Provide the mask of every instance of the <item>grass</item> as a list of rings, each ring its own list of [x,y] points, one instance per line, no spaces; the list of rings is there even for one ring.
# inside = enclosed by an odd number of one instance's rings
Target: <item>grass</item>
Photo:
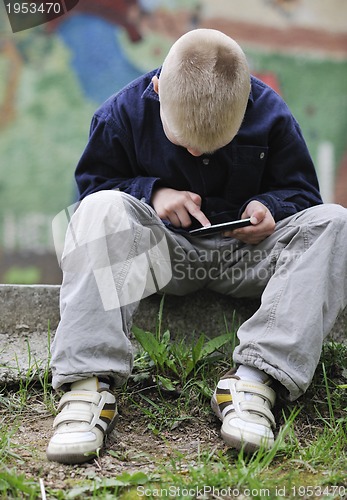
[[[52,469],[37,451],[17,442],[24,422],[28,419],[51,418],[55,399],[50,386],[48,366],[37,372],[37,363],[17,388],[4,389],[0,395],[0,498],[50,499],[119,498],[123,499],[167,497],[186,498],[346,498],[347,494],[347,412],[347,345],[326,342],[313,382],[306,395],[292,405],[275,408],[279,429],[274,448],[270,451],[260,450],[252,456],[226,448],[219,439],[210,442],[203,439],[209,427],[216,428],[209,406],[210,393],[221,373],[230,366],[230,355],[235,339],[230,338],[230,345],[224,342],[224,333],[214,343],[202,336],[192,346],[186,341],[177,343],[170,339],[170,332],[163,331],[161,321],[162,311],[161,307],[157,328],[145,350],[140,346],[135,362],[134,374],[118,395],[119,407],[125,409],[123,420],[133,422],[135,434],[154,435],[157,443],[163,443],[169,452],[161,453],[159,448],[149,454],[139,447],[130,459],[128,450],[118,442],[87,467],[88,475],[78,475],[82,469],[71,466],[56,466],[65,477],[64,482],[57,476],[53,482],[48,481]],[[193,431],[197,437],[192,446],[183,450],[175,445],[176,440],[189,443]],[[117,472],[110,473],[105,466],[105,459],[119,465]],[[38,472],[35,476],[29,466],[34,462]],[[122,464],[135,464],[128,470],[122,469]],[[137,330],[137,339],[143,341],[143,334]],[[159,346],[165,342],[165,353]],[[131,411],[132,421],[126,412]]]

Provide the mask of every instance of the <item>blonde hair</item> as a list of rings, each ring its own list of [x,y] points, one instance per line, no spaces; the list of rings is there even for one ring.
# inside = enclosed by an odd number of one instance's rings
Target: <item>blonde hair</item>
[[[174,43],[164,61],[159,79],[159,95],[162,115],[171,131],[179,143],[185,147],[196,149],[202,153],[212,152],[230,142],[237,133],[241,125],[245,112],[250,91],[250,75],[246,58],[240,46],[232,39],[219,31],[210,29],[196,29],[185,34]]]

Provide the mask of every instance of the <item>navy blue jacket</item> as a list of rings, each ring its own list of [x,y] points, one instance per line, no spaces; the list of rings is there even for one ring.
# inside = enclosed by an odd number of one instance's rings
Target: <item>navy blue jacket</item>
[[[97,110],[92,120],[89,140],[76,169],[76,179],[81,199],[91,193],[106,189],[118,189],[150,204],[154,186],[164,186],[180,190],[188,190],[199,194],[202,198],[202,210],[213,224],[239,218],[249,200],[257,200],[267,206],[276,221],[314,205],[322,203],[315,169],[299,127],[284,101],[272,89],[256,78],[251,79],[251,90],[245,117],[237,136],[230,143],[213,154],[194,157],[184,148],[171,143],[165,136],[160,118],[158,98],[150,79],[161,70],[155,70],[139,78],[111,97]]]

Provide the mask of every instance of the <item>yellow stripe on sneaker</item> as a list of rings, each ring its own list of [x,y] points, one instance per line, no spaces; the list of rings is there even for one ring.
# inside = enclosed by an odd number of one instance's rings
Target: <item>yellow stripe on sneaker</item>
[[[106,418],[110,420],[112,420],[115,414],[115,410],[102,410],[100,414],[100,417]]]
[[[228,394],[221,394],[217,393],[216,396],[217,401],[218,405],[221,404],[229,402],[232,402],[232,397],[230,393]]]

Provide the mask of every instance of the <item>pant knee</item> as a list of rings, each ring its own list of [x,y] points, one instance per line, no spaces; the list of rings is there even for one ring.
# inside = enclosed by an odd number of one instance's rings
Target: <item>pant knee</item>
[[[146,205],[129,194],[116,190],[103,190],[92,194],[91,194],[84,198],[80,204],[78,210],[84,212],[95,214],[99,214],[99,217],[103,219],[112,213],[113,220],[124,218],[138,220],[137,213],[141,214],[142,211],[149,212],[145,209]]]
[[[340,205],[330,203],[332,204],[323,204],[312,208],[312,210],[316,212],[318,217],[323,217],[329,220],[339,219],[347,221],[347,209]]]
[[[122,192],[115,190],[103,190],[91,194],[85,197],[80,203],[77,210],[88,210],[92,209],[93,210],[100,207],[100,206],[111,205],[117,204],[122,198]]]
[[[321,204],[323,205],[318,205],[298,213],[294,218],[294,221],[299,224],[303,223],[304,224],[308,223],[310,225],[325,225],[331,223],[343,226],[346,226],[347,220],[347,209],[337,204]]]
[[[347,209],[340,205],[334,204],[329,204],[325,206],[327,211],[326,210],[325,216],[327,219],[328,223],[332,224],[336,233],[340,234],[340,236],[346,237],[347,227]]]

